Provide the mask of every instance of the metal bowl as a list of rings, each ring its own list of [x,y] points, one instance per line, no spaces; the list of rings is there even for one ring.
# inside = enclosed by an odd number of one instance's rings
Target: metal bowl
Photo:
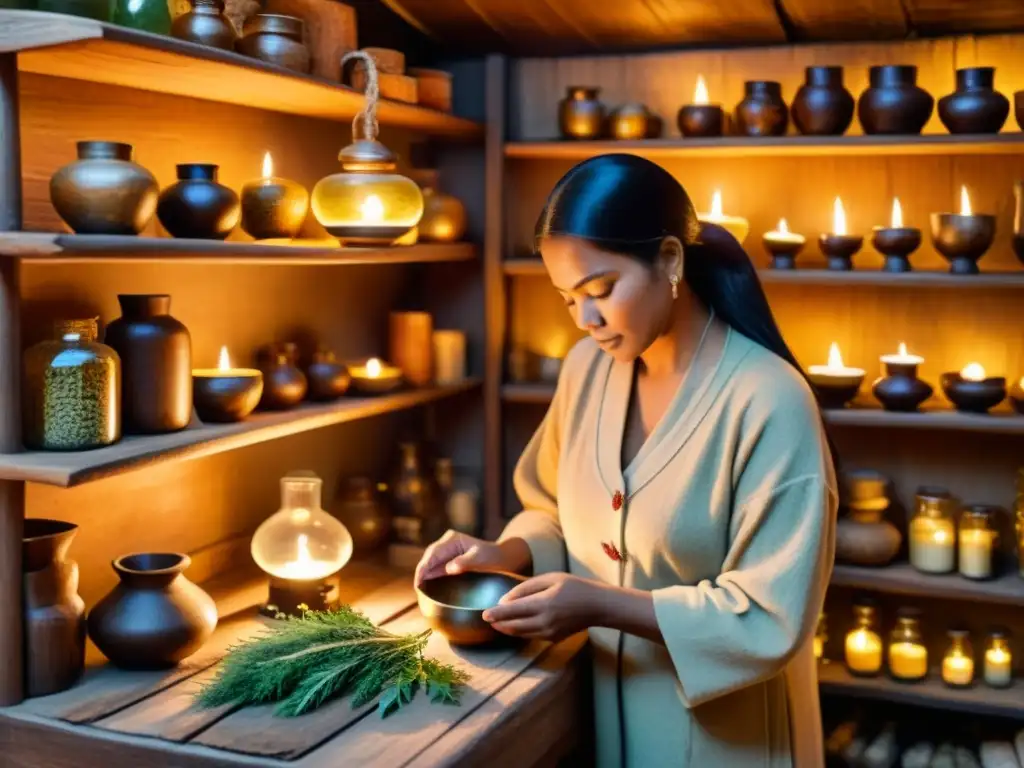
[[[525,579],[515,574],[500,572],[467,572],[462,574],[443,576],[425,581],[417,589],[418,604],[422,614],[431,628],[439,632],[455,645],[478,645],[505,638],[481,617],[484,611],[495,606],[502,597]]]

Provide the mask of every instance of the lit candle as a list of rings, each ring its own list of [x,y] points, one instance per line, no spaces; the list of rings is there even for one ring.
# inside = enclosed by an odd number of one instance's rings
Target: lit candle
[[[918,515],[910,522],[909,557],[911,565],[918,570],[927,573],[940,574],[952,572],[955,565],[955,544],[956,534],[953,520],[943,517],[929,517]]]
[[[883,648],[881,639],[876,633],[869,629],[861,627],[848,633],[845,640],[845,659],[847,667],[854,673],[866,675],[873,675],[880,671],[882,664],[882,652]]]
[[[698,219],[703,222],[716,224],[727,230],[741,245],[749,232],[749,224],[747,220],[741,217],[726,215],[723,212],[722,196],[720,190],[715,190],[712,197],[711,211],[707,213],[698,213]]]
[[[795,265],[795,257],[805,244],[806,239],[803,235],[791,232],[785,218],[780,218],[776,229],[765,233],[762,238],[764,246],[772,256],[772,267],[779,269],[792,269]]]
[[[941,385],[945,394],[958,410],[975,413],[984,413],[1001,402],[1006,396],[1006,382],[1004,377],[988,377],[985,368],[977,362],[970,362],[958,372],[943,373],[941,377]]]
[[[833,209],[833,228],[831,234],[843,236],[847,236],[847,224],[845,210],[841,198],[837,196],[834,202]]]
[[[990,646],[985,650],[983,678],[987,685],[998,688],[1010,686],[1012,679],[1012,655],[1006,639],[1002,634],[994,633],[990,640]]]
[[[274,176],[271,153],[266,152],[263,159],[261,179],[247,183],[243,186],[241,196],[242,218],[242,228],[255,239],[294,238],[300,229],[307,215],[309,206],[309,196],[305,188],[293,181]]]
[[[894,229],[903,228],[903,219],[902,208],[898,197],[894,197],[891,215],[891,222],[890,227]]]
[[[806,239],[803,235],[796,233],[792,233],[785,218],[780,218],[776,229],[765,233],[764,237],[774,242],[793,243],[804,244]]]
[[[848,235],[846,213],[841,198],[836,196],[833,206],[833,222],[832,231],[821,235],[819,239],[819,245],[822,252],[828,259],[828,269],[847,271],[852,269],[852,258],[860,249],[863,243],[863,237],[858,235]]]
[[[384,220],[385,214],[384,204],[379,196],[375,194],[370,194],[360,203],[360,213],[362,223],[372,225],[380,224]]]
[[[826,365],[812,365],[808,368],[810,373],[818,375],[838,377],[859,376],[864,376],[865,372],[863,369],[845,366],[837,343],[832,341],[828,357],[828,361]]]
[[[932,213],[931,218],[931,233],[933,244],[943,257],[950,262],[950,271],[959,274],[975,274],[979,272],[977,263],[991,245],[994,239],[996,230],[996,217],[989,214],[974,214],[966,186],[961,186],[959,198],[959,213]]]
[[[916,366],[924,363],[924,358],[917,355],[909,354],[907,350],[907,345],[901,341],[898,346],[898,353],[883,355],[880,359],[883,364],[890,365],[909,365]]]
[[[845,366],[837,343],[833,342],[830,347],[827,365],[811,365],[808,369],[808,377],[822,405],[827,408],[838,408],[843,406],[855,397],[865,376],[864,369]]]
[[[193,404],[201,421],[218,423],[240,421],[250,414],[258,404],[263,390],[263,373],[255,368],[232,368],[227,346],[222,346],[218,358],[218,366],[214,369],[196,369],[192,370],[193,392]]]
[[[972,362],[962,368],[960,374],[961,378],[967,381],[977,382],[982,381],[986,378],[986,373],[984,368],[980,363]]]
[[[721,106],[710,104],[708,89],[703,75],[698,75],[696,80],[693,103],[682,107],[678,114],[677,120],[680,131],[684,137],[699,138],[717,137],[722,135],[724,131],[724,113]]]
[[[872,243],[875,249],[885,257],[884,271],[897,273],[911,271],[909,257],[921,244],[921,230],[904,226],[902,206],[898,198],[894,196],[889,227],[876,227],[873,231]]]
[[[280,578],[294,580],[316,580],[326,578],[338,570],[336,560],[320,560],[313,557],[309,547],[309,537],[305,534],[298,534],[296,544],[296,555],[294,560],[284,563],[277,567],[275,574]]]
[[[403,376],[401,369],[383,362],[377,358],[371,358],[363,364],[349,365],[349,371],[352,377],[353,387],[366,394],[376,394],[393,390],[401,385]]]
[[[969,196],[965,186],[961,186],[960,203],[960,216],[972,216],[972,210]]]
[[[693,104],[700,106],[709,105],[709,98],[708,91],[705,79],[702,75],[698,74],[695,85]]]
[[[948,684],[955,686],[967,686],[973,681],[974,671],[974,662],[972,658],[961,653],[951,653],[944,656],[942,667],[942,680]]]
[[[891,643],[889,647],[889,665],[890,673],[896,678],[906,680],[919,680],[927,675],[928,656],[926,647],[916,642],[906,641]]]

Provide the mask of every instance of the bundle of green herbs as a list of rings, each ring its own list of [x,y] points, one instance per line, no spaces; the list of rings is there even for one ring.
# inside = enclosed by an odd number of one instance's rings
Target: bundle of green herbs
[[[283,620],[279,627],[230,649],[215,678],[198,693],[199,704],[210,707],[229,704],[244,706],[277,702],[276,714],[289,717],[307,713],[338,697],[351,694],[353,708],[364,706],[379,696],[378,710],[383,718],[409,702],[420,687],[434,703],[458,704],[462,688],[469,678],[465,671],[423,656],[430,630],[418,634],[396,635],[376,626],[361,613],[346,605],[327,612],[307,612],[302,616]]]

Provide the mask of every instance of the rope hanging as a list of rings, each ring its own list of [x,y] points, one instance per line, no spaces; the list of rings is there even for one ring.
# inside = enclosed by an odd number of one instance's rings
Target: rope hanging
[[[364,93],[366,100],[365,107],[354,117],[352,129],[354,142],[359,138],[359,124],[362,120],[362,138],[375,140],[378,133],[377,108],[379,97],[379,87],[377,66],[373,57],[363,51],[352,51],[342,56],[341,65],[343,69],[347,62],[358,59],[364,63],[367,81]]]

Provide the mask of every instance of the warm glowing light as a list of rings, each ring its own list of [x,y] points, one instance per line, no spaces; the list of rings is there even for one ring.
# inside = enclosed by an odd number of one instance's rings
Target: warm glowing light
[[[222,346],[218,358],[218,369],[222,371],[226,371],[231,369],[229,354],[227,346]]]
[[[709,218],[712,220],[717,219],[721,219],[723,216],[723,210],[722,197],[719,190],[715,190],[712,197],[711,209]]]
[[[360,205],[361,223],[374,224],[378,224],[383,222],[385,214],[384,204],[379,196],[375,194],[370,194],[364,199]]]
[[[924,358],[919,356],[908,353],[906,342],[900,342],[898,346],[898,353],[885,355],[881,356],[881,362],[885,364],[919,365],[924,362]]]
[[[899,356],[904,357],[908,356],[908,351],[905,342],[900,342],[898,346],[898,352]]]
[[[838,343],[832,342],[829,351],[827,365],[813,365],[809,367],[809,372],[813,374],[820,375],[851,376],[862,375],[866,373],[861,369],[845,366]]]
[[[960,215],[967,216],[972,216],[972,210],[969,196],[965,186],[962,185],[960,199],[961,199],[960,208]]]
[[[284,579],[307,580],[325,578],[337,570],[336,564],[331,561],[324,561],[314,558],[310,550],[308,534],[298,534],[296,548],[296,558],[279,566],[275,571],[274,575]]]
[[[830,347],[828,359],[828,366],[831,368],[843,368],[844,364],[842,359],[840,350],[837,343],[833,342]]]
[[[898,197],[894,197],[891,216],[891,228],[901,228],[904,226],[903,221],[903,214],[901,205]]]
[[[837,197],[834,202],[833,223],[833,227],[832,234],[845,236],[847,233],[847,224],[845,211],[840,197]]]
[[[778,223],[777,230],[780,233],[785,234],[789,234],[789,230],[787,222],[785,218],[781,218]]]
[[[702,75],[698,75],[697,77],[694,95],[694,99],[693,103],[696,105],[707,105],[709,102],[709,95],[705,79]]]
[[[984,368],[981,364],[974,362],[968,364],[961,370],[960,375],[963,380],[970,381],[983,381],[986,377],[986,372]]]
[[[262,168],[262,179],[270,179],[273,175],[273,161],[270,153],[266,152],[263,159]]]
[[[382,365],[380,360],[376,358],[372,358],[367,361],[365,368],[367,376],[370,378],[380,378],[382,371]]]

